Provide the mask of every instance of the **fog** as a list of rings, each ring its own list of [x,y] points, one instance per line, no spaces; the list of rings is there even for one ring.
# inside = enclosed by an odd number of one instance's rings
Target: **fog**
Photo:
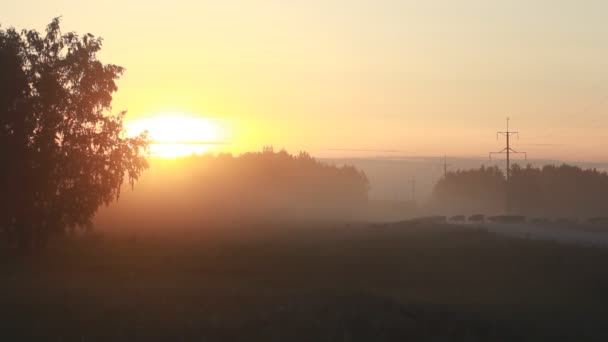
[[[432,206],[439,210],[450,213],[505,213],[540,218],[559,218],[575,220],[603,217],[608,211],[608,205],[604,199],[608,186],[608,173],[595,169],[586,169],[576,166],[564,164],[558,166],[550,165],[539,167],[528,165],[524,167],[516,164],[511,167],[509,179],[499,167],[483,167],[471,170],[451,172],[437,183],[433,193]]]
[[[286,221],[307,223],[316,222],[340,222],[399,221],[422,215],[486,214],[491,215],[504,213],[506,204],[503,186],[499,184],[486,185],[478,174],[472,174],[474,187],[464,180],[462,170],[469,170],[487,166],[500,173],[504,162],[470,158],[454,158],[448,160],[450,174],[460,174],[446,193],[443,182],[443,158],[419,158],[389,157],[316,159],[305,153],[295,156],[282,151],[267,150],[259,153],[248,153],[240,156],[222,155],[195,156],[171,159],[151,157],[150,166],[133,188],[125,184],[118,201],[100,209],[94,220],[96,228],[119,230],[202,228],[214,226],[232,226],[255,223],[261,225]],[[518,210],[524,214],[556,217],[563,216],[599,215],[603,209],[583,210],[542,209],[539,205],[528,204],[529,208]],[[531,160],[529,165],[538,166],[560,164],[557,160]],[[594,163],[577,163],[580,167],[604,169],[607,165]],[[494,176],[504,177],[502,173]]]
[[[294,156],[282,151],[276,152],[269,148],[261,152],[233,156],[228,154],[197,156],[172,159],[151,158],[149,171],[144,173],[133,189],[125,186],[118,201],[100,210],[95,219],[95,227],[109,229],[167,229],[194,228],[214,226],[235,226],[248,223],[264,224],[289,221],[308,222],[324,221],[329,222],[359,221],[365,219],[368,212],[368,201],[369,183],[364,173],[351,166],[337,166],[319,162],[305,153]]]

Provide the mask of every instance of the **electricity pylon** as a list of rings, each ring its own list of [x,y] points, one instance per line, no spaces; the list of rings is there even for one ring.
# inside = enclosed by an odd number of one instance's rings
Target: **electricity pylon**
[[[519,132],[509,130],[509,118],[507,118],[507,130],[502,132],[497,132],[497,140],[500,134],[506,137],[506,147],[502,150],[498,152],[489,152],[489,159],[491,160],[493,154],[506,154],[506,172],[505,195],[505,209],[506,213],[510,213],[512,205],[511,201],[510,178],[510,154],[524,154],[525,159],[527,159],[527,152],[520,152],[516,151],[510,147],[510,140],[511,136],[516,136],[519,140]]]
[[[412,202],[415,203],[416,201],[416,179],[414,178],[410,181],[411,183],[411,190]]]
[[[509,118],[507,118],[507,131],[497,132],[497,140],[500,134],[506,137],[506,147],[502,150],[498,152],[489,152],[489,159],[491,160],[493,154],[506,154],[506,180],[508,184],[510,177],[510,154],[524,154],[525,159],[527,160],[527,152],[520,152],[516,151],[510,147],[510,136],[516,136],[519,140],[519,132],[515,131],[509,131]]]

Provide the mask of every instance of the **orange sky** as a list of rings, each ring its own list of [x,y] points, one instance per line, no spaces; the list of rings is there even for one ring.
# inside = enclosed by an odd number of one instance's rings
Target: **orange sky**
[[[522,133],[516,148],[527,151],[531,158],[607,161],[608,143],[608,33],[608,3],[604,1],[485,1],[333,1],[327,0],[289,1],[129,1],[107,0],[97,3],[71,0],[39,1],[5,1],[0,4],[0,23],[4,26],[41,29],[55,16],[63,15],[63,29],[94,33],[106,39],[100,59],[127,67],[114,102],[115,110],[128,109],[128,120],[170,115],[211,118],[223,132],[221,149],[236,152],[259,149],[270,144],[296,152],[302,148],[316,155],[373,155],[377,152],[331,151],[327,149],[388,150],[407,155],[487,156],[487,152],[502,148],[494,133],[504,129],[504,117],[511,116],[512,127]]]

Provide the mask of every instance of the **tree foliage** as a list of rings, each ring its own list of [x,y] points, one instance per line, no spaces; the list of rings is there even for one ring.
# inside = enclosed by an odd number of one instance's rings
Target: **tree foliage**
[[[30,29],[19,32],[11,28],[0,31],[0,185],[2,189],[0,197],[0,226],[18,236],[21,244],[26,245],[32,240],[44,242],[49,233],[58,233],[69,227],[89,227],[93,216],[99,206],[116,198],[126,177],[132,186],[147,165],[144,155],[147,141],[145,134],[132,138],[124,138],[122,125],[125,112],[110,114],[112,95],[117,89],[115,81],[123,74],[123,67],[100,62],[96,57],[102,46],[102,40],[90,34],[80,36],[72,32],[63,34],[57,17],[47,26],[45,34]]]
[[[448,173],[447,178],[439,181],[434,188],[433,198],[436,205],[455,211],[495,213],[503,211],[508,203],[511,213],[532,216],[565,217],[587,217],[603,215],[608,211],[608,204],[605,200],[605,196],[608,192],[608,174],[594,169],[583,169],[579,167],[565,164],[559,166],[549,165],[539,168],[529,165],[525,167],[516,164],[512,166],[510,182],[507,186],[503,172],[496,167],[486,168]]]
[[[473,170],[461,170],[447,173],[446,178],[438,181],[433,190],[433,199],[434,205],[455,213],[491,213],[504,208],[505,202],[505,178],[503,172],[497,167],[483,167]]]
[[[199,208],[192,210],[204,213],[205,217],[216,216],[219,221],[237,216],[249,220],[300,219],[304,220],[333,219],[355,216],[368,202],[369,183],[365,174],[352,166],[336,166],[323,163],[315,159],[305,152],[301,152],[297,155],[292,155],[283,150],[276,152],[271,147],[267,147],[261,152],[251,152],[236,156],[229,154],[195,156],[185,159],[182,166],[190,175],[187,185],[188,189],[176,192],[181,196],[190,192],[191,196],[186,199]]]
[[[193,156],[173,160],[151,159],[151,170],[142,178],[137,190],[126,194],[119,202],[100,212],[95,222],[104,227],[130,227],[140,226],[148,228],[157,227],[184,227],[205,228],[227,224],[237,227],[236,222],[246,225],[253,223],[259,224],[292,221],[302,222],[317,221],[329,221],[362,218],[366,213],[369,185],[366,175],[361,171],[351,166],[337,166],[318,161],[305,152],[294,155],[268,147],[260,152],[250,152],[235,156],[228,154]]]

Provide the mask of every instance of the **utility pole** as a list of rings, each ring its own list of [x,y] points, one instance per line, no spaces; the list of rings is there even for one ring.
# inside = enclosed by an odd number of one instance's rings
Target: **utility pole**
[[[519,152],[511,148],[510,141],[511,136],[516,136],[519,140],[519,132],[509,130],[509,118],[507,118],[507,131],[497,132],[497,140],[500,134],[506,137],[506,147],[502,150],[498,152],[489,152],[489,159],[491,160],[493,154],[506,154],[506,172],[505,205],[505,211],[509,214],[511,206],[510,193],[510,154],[524,154],[525,159],[527,159],[527,152]]]
[[[489,152],[489,159],[492,160],[492,154],[506,154],[506,180],[508,184],[510,177],[510,154],[524,154],[525,159],[527,159],[527,152],[520,152],[516,151],[510,147],[510,136],[516,136],[519,140],[519,132],[515,131],[509,131],[509,118],[507,118],[507,131],[497,132],[497,140],[500,134],[501,135],[505,136],[506,140],[506,147],[502,150],[498,152]]]
[[[412,198],[412,202],[415,203],[416,199],[416,180],[414,177],[411,181],[411,186]]]
[[[443,165],[444,171],[444,180],[447,179],[447,171],[449,164],[447,164],[447,156],[444,155],[444,161]]]

